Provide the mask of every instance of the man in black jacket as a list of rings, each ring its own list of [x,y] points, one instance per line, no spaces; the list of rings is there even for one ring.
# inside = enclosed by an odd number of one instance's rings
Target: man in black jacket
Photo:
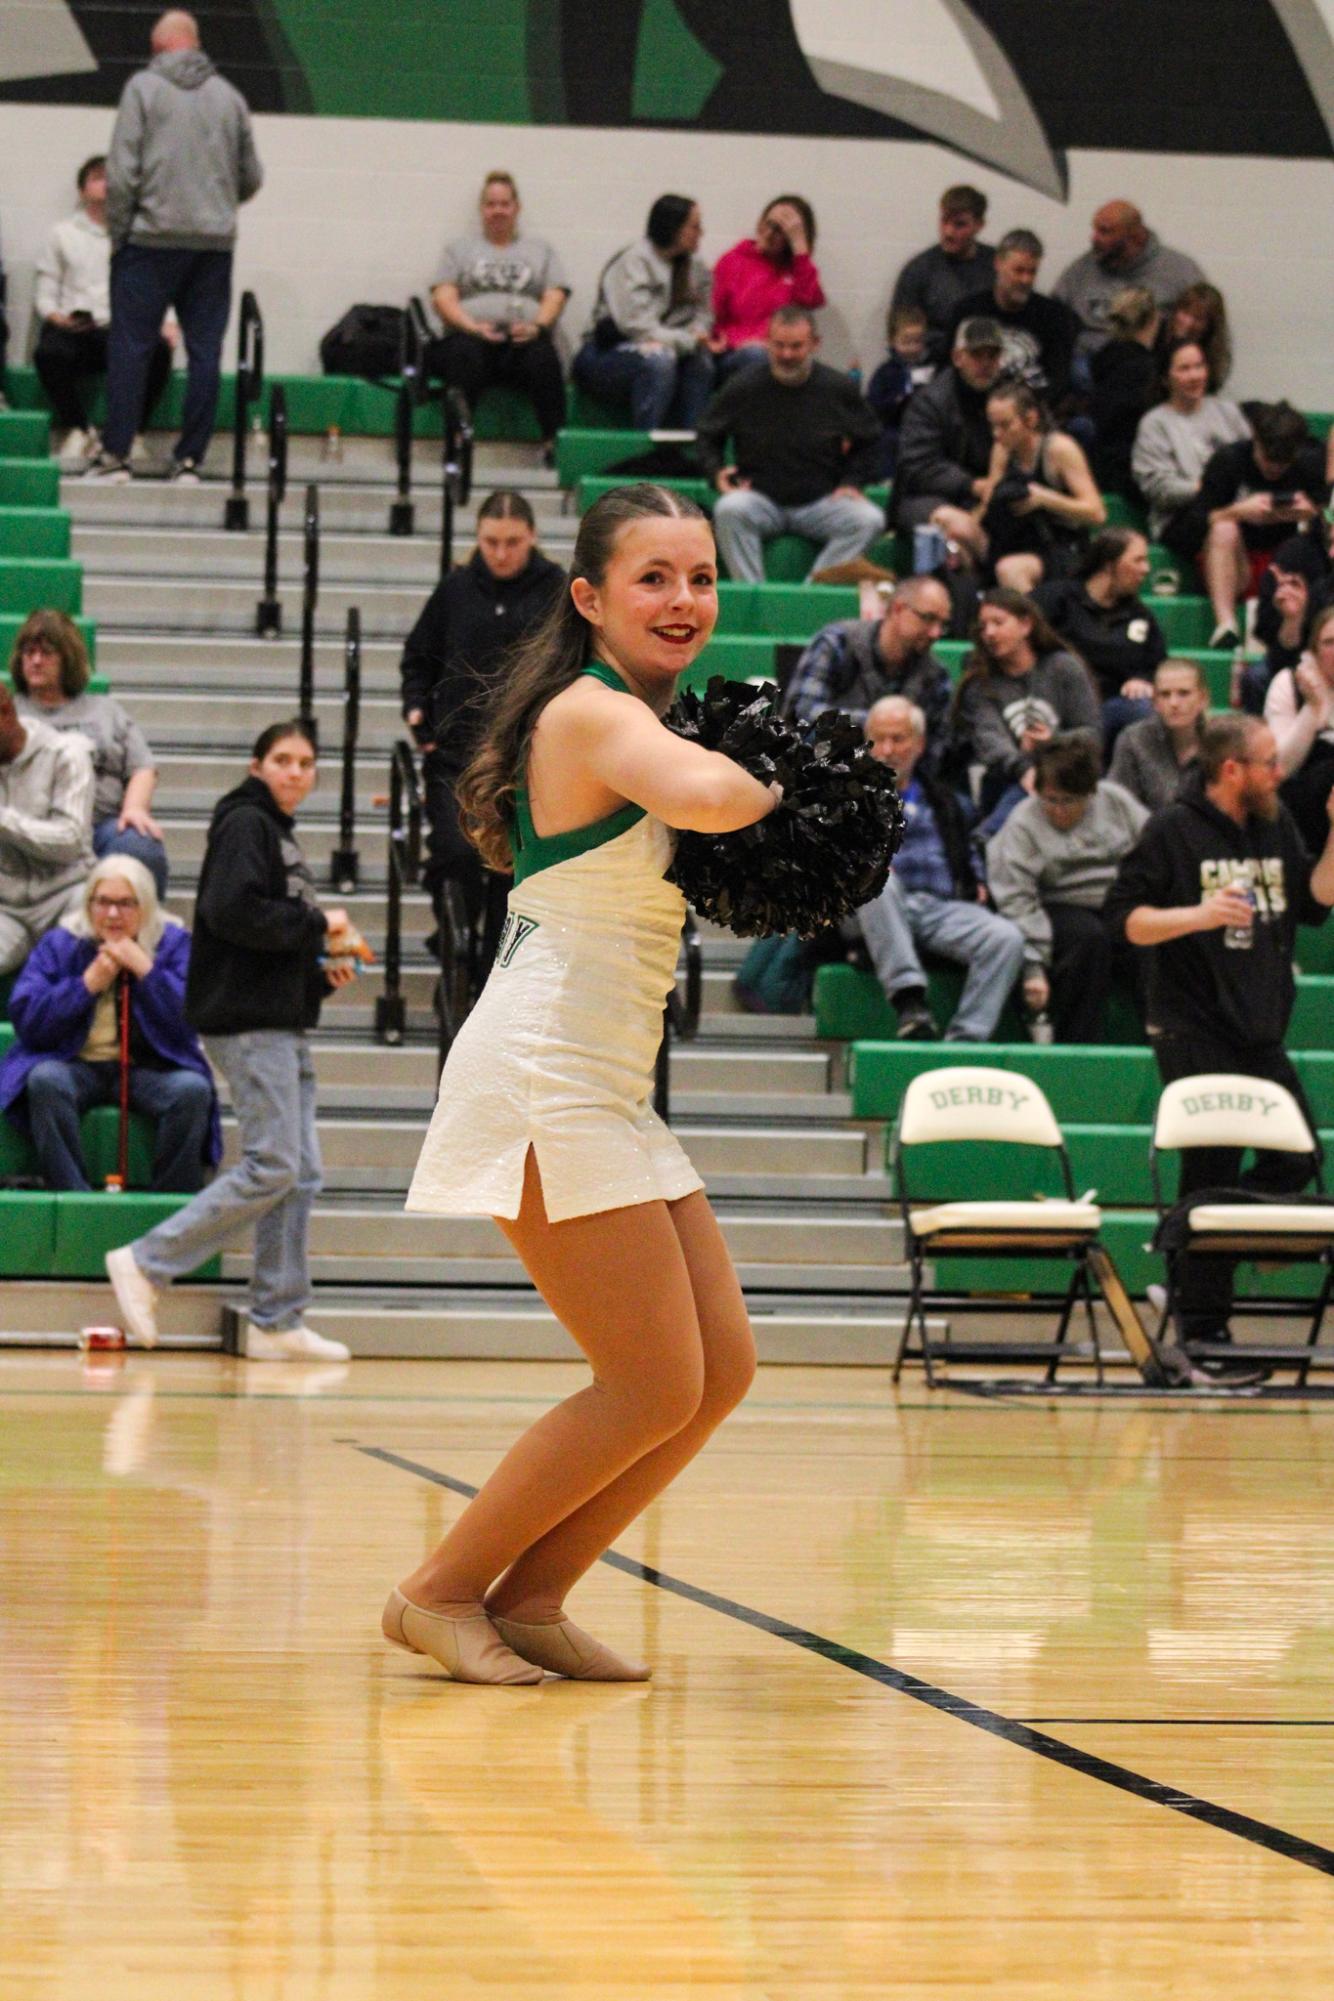
[[[460,830],[454,788],[472,753],[485,702],[500,668],[517,643],[546,616],[566,582],[564,570],[537,551],[535,518],[523,494],[503,490],[489,495],[478,511],[477,548],[468,562],[450,572],[434,589],[406,640],[400,668],[403,716],[422,751],[429,852],[423,877],[439,918],[443,882],[454,879],[460,885],[469,922],[476,923],[484,900],[484,873],[480,858]]]
[[[895,486],[897,524],[908,531],[931,522],[980,563],[986,553],[986,540],[972,510],[983,489],[990,464],[992,441],[986,401],[1001,372],[1004,336],[994,320],[984,317],[965,319],[956,332],[950,366],[909,400],[901,427]]]
[[[1133,945],[1152,949],[1147,1018],[1164,1082],[1204,1073],[1238,1073],[1280,1083],[1304,1103],[1297,1074],[1283,1047],[1295,993],[1293,960],[1296,926],[1322,923],[1334,901],[1334,827],[1315,866],[1278,795],[1280,771],[1274,735],[1260,719],[1236,713],[1212,717],[1202,734],[1199,779],[1188,784],[1178,801],[1154,815],[1122,864],[1103,911]],[[1239,1185],[1279,1194],[1301,1187],[1310,1174],[1309,1156],[1261,1152],[1238,1185],[1240,1154],[1234,1149],[1197,1148],[1182,1153],[1181,1194],[1205,1187]],[[1226,1341],[1234,1266],[1225,1258],[1187,1259],[1181,1289],[1184,1340]]]
[[[880,895],[856,913],[876,973],[899,1016],[899,1039],[933,1040],[938,1032],[928,1007],[919,947],[967,967],[960,1003],[945,1033],[946,1041],[981,1042],[990,1038],[1023,964],[1024,942],[1018,927],[985,906],[973,867],[964,815],[952,791],[930,778],[920,765],[927,738],[923,710],[899,695],[877,700],[866,717],[865,730],[873,756],[893,768],[903,802],[907,830],[890,878]]]
[[[860,489],[876,475],[880,422],[850,378],[815,361],[820,340],[810,311],[785,305],[769,321],[767,367],[738,371],[711,400],[698,422],[698,460],[720,495],[713,514],[717,543],[728,572],[734,580],[764,582],[763,543],[787,531],[820,544],[811,573],[854,560],[885,527],[884,514]]]
[[[991,288],[968,294],[954,310],[954,327],[975,316],[988,316],[1000,324],[1005,344],[1003,366],[1006,377],[1021,379],[1055,405],[1069,390],[1072,360],[1081,322],[1061,300],[1037,292],[1035,287],[1044,251],[1040,238],[1027,229],[1013,229],[1001,238],[996,250]]]

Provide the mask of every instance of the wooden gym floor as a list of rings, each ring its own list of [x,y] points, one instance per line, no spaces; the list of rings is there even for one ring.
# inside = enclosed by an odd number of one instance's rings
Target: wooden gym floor
[[[908,1381],[892,1400],[883,1371],[770,1369],[711,1449],[580,1588],[580,1620],[657,1666],[651,1687],[459,1688],[378,1639],[380,1602],[519,1428],[583,1374],[565,1365],[366,1363],[309,1372],[198,1355],[91,1364],[69,1354],[7,1355],[0,1363],[0,1991],[27,2001],[457,2001],[761,2001],[974,1995],[1017,2001],[1328,1995],[1334,1904],[1334,1403],[990,1400]]]

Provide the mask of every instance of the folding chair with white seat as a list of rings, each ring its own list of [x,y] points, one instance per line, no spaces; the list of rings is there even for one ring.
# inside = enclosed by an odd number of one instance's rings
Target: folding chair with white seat
[[[1177,1323],[1182,1257],[1221,1255],[1282,1263],[1319,1262],[1325,1271],[1304,1346],[1294,1349],[1220,1344],[1211,1352],[1218,1357],[1294,1363],[1299,1383],[1304,1383],[1313,1361],[1334,1278],[1334,1208],[1296,1196],[1235,1203],[1213,1202],[1194,1204],[1187,1210],[1188,1239],[1179,1249],[1166,1255],[1166,1300],[1162,1324]],[[1173,1204],[1164,1200],[1159,1161],[1160,1152],[1219,1147],[1311,1154],[1310,1180],[1322,1195],[1321,1149],[1296,1099],[1284,1086],[1243,1074],[1207,1073],[1175,1081],[1164,1088],[1158,1107],[1149,1155],[1155,1198],[1161,1218]],[[1290,1303],[1247,1301],[1247,1311],[1272,1315],[1291,1314]],[[1207,1345],[1191,1352],[1210,1357]]]
[[[1101,1209],[1092,1200],[1077,1200],[1062,1132],[1039,1085],[1020,1072],[966,1064],[919,1073],[905,1090],[891,1141],[891,1165],[898,1188],[911,1271],[911,1294],[893,1370],[897,1382],[905,1359],[921,1359],[929,1384],[935,1382],[934,1363],[951,1357],[975,1360],[1048,1361],[1047,1380],[1054,1380],[1060,1360],[1091,1357],[1102,1381],[1102,1365],[1087,1255],[1101,1228]],[[944,1256],[999,1258],[1063,1257],[1073,1263],[1054,1338],[1043,1344],[930,1341],[925,1311],[927,1262]],[[973,1144],[991,1142],[1048,1150],[1058,1158],[1065,1199],[945,1201],[914,1208],[909,1165],[913,1147],[946,1143]],[[1075,1304],[1082,1295],[1089,1326],[1090,1346],[1072,1345],[1067,1338]],[[915,1321],[921,1345],[909,1347]]]

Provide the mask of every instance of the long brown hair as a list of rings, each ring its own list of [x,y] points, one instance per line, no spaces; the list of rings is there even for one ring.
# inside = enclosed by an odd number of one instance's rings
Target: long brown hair
[[[1064,652],[1079,662],[1087,674],[1091,672],[1081,654],[1056,631],[1034,600],[1020,592],[1002,587],[994,587],[981,595],[978,610],[991,606],[998,607],[1029,624],[1029,641],[1038,660],[1053,652]],[[964,690],[971,682],[1004,676],[1004,668],[993,659],[983,643],[979,621],[974,625],[972,647],[966,659],[960,680],[955,692],[952,715],[955,722],[959,720]]]
[[[455,787],[463,829],[489,867],[506,872],[512,865],[510,829],[515,791],[525,767],[535,724],[549,700],[576,680],[592,656],[593,628],[576,609],[567,585],[544,620],[517,647],[488,707],[477,748]],[[582,518],[569,572],[569,581],[581,578],[600,588],[622,530],[646,517],[705,518],[696,503],[659,485],[639,483],[613,489],[597,501]]]
[[[29,642],[42,641],[52,648],[60,661],[60,684],[65,700],[73,700],[87,688],[91,675],[91,666],[85,642],[77,624],[65,612],[54,609],[39,609],[30,613],[16,634],[9,659],[9,675],[14,688],[20,694],[27,694],[27,679],[22,663],[23,650]]]

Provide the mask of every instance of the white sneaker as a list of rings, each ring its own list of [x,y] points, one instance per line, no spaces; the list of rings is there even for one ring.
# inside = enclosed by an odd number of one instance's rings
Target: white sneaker
[[[105,1258],[106,1271],[127,1331],[146,1347],[154,1347],[158,1340],[156,1309],[160,1293],[139,1268],[128,1245],[108,1252]]]
[[[88,430],[74,427],[66,435],[59,454],[59,464],[63,470],[80,470],[96,445],[94,434]]]
[[[1161,1316],[1166,1314],[1167,1298],[1166,1288],[1160,1284],[1151,1284],[1146,1287],[1146,1301]]]
[[[244,1354],[249,1361],[305,1361],[344,1362],[350,1359],[350,1349],[344,1344],[322,1336],[304,1324],[278,1331],[268,1330],[248,1322]]]

